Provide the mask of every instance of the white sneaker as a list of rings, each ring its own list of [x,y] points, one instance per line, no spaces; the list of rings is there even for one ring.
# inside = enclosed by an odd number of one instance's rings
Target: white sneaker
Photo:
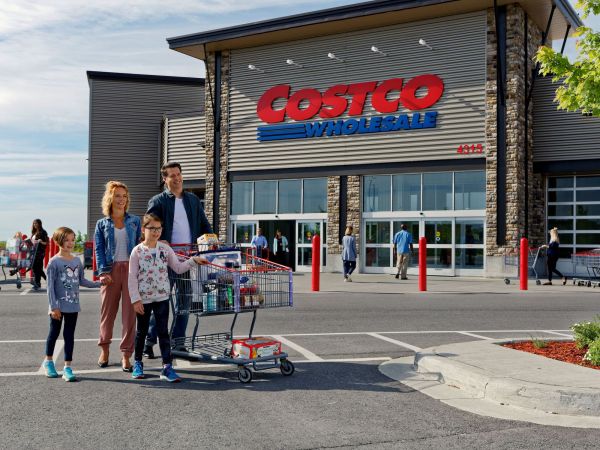
[[[345,282],[349,281],[348,278],[345,277],[344,279],[344,283]]]

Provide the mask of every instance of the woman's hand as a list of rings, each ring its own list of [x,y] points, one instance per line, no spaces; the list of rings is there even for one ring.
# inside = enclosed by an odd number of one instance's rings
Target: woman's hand
[[[136,314],[140,315],[144,315],[145,311],[142,303],[141,300],[139,300],[133,303],[133,308]]]
[[[193,258],[193,259],[197,264],[202,265],[208,264],[208,260],[206,258],[198,256],[194,257]]]
[[[102,285],[107,286],[113,283],[111,282],[113,281],[111,275],[107,273],[103,273],[105,274],[101,274],[100,277],[99,277],[102,284]]]
[[[50,314],[52,318],[56,320],[60,320],[61,318],[61,311],[58,309],[53,309]]]

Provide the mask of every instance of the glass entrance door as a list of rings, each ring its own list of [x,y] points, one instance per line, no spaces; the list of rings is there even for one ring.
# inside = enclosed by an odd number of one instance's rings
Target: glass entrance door
[[[321,241],[321,256],[320,261],[321,269],[326,263],[326,230],[325,221],[314,220],[314,221],[306,220],[308,221],[297,221],[296,245],[297,249],[296,254],[296,270],[300,272],[309,272],[312,268],[312,239],[317,233],[320,237]]]
[[[246,248],[250,248],[252,239],[256,233],[258,226],[258,222],[252,221],[233,221],[231,227],[232,225],[232,239],[233,243],[236,243],[241,245],[243,251],[245,252]]]
[[[424,220],[424,235],[427,241],[427,269],[429,274],[436,275],[445,275],[454,276],[453,237],[453,219],[434,219],[432,220]]]

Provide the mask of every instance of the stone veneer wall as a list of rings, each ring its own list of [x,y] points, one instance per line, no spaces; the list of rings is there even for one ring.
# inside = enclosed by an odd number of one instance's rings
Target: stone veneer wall
[[[497,112],[496,108],[497,100],[496,71],[497,67],[496,50],[495,18],[493,9],[488,9],[487,19],[488,23],[486,92],[486,184],[486,255],[491,256],[500,256],[514,250],[518,245],[520,238],[525,235],[525,157],[524,153],[525,143],[525,129],[524,125],[526,88],[524,72],[525,68],[525,12],[519,5],[507,5],[506,18],[506,65],[506,88],[505,92],[506,112],[506,226],[505,245],[497,246],[497,219],[496,215],[497,201]],[[527,67],[529,75],[533,66],[532,59],[542,34],[532,21],[528,21],[529,34]],[[532,159],[533,159],[532,105],[530,105],[529,116],[529,155],[528,166],[530,187],[534,182]],[[534,189],[529,189],[530,207],[529,216],[531,225],[539,213],[538,208],[531,208],[538,192]]]
[[[327,253],[330,255],[341,255],[341,249],[339,231],[340,215],[345,212],[340,211],[340,196],[341,182],[339,176],[331,176],[327,178]]]
[[[356,244],[357,254],[360,254],[361,248],[361,229],[360,225],[361,213],[360,203],[361,193],[361,177],[357,175],[347,176],[347,201],[346,220],[347,226],[353,226],[354,235],[356,239]]]
[[[228,117],[230,57],[228,51],[222,51],[221,56],[221,139],[220,146],[221,150],[220,161],[219,224],[219,229],[214,231],[218,233],[220,237],[227,238],[228,222],[228,211],[229,197],[227,173],[228,165]],[[207,80],[205,85],[206,137],[205,141],[206,161],[206,178],[205,209],[208,219],[212,224],[214,200],[213,196],[214,178],[214,127],[213,102],[218,100],[214,98],[215,62],[215,53],[208,53],[206,62]],[[210,76],[210,85],[207,81]]]

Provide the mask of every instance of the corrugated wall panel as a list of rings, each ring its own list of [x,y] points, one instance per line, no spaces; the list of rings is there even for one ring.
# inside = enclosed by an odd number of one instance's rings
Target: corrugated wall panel
[[[558,85],[552,83],[550,77],[539,77],[534,87],[533,100],[534,111],[533,116],[533,149],[535,162],[590,159],[600,159],[600,118],[585,116],[578,112],[569,112],[562,110],[557,110],[557,104],[553,102]]]
[[[181,163],[184,174],[186,180],[203,180],[206,176],[206,154],[203,146],[205,142],[205,117],[201,114],[188,117],[166,117],[167,132],[166,141],[166,155],[168,161],[177,161]]]
[[[204,89],[201,84],[195,85],[187,83],[133,81],[109,79],[92,79],[90,81],[90,119],[88,201],[88,235],[92,235],[96,222],[102,215],[100,206],[105,183],[111,179],[123,181],[130,188],[131,202],[130,212],[140,215],[145,212],[149,198],[159,192],[160,136],[161,121],[166,110],[202,108],[204,103]]]
[[[457,155],[457,147],[462,144],[485,143],[486,12],[469,14],[383,28],[241,50],[231,52],[231,85],[229,97],[229,169],[233,171],[272,168],[269,164],[276,164],[277,168],[308,167],[363,163],[377,163],[462,158],[471,156]],[[405,82],[415,76],[429,73],[436,74],[444,80],[445,91],[439,102],[428,110],[438,110],[437,128],[433,129],[263,142],[256,140],[256,127],[266,125],[256,116],[256,104],[261,95],[269,88],[279,84],[291,84],[293,93],[302,88],[315,88],[322,92],[333,85],[369,81],[381,81],[391,78],[404,78]],[[364,112],[364,116],[383,115],[371,108],[368,99]],[[340,62],[327,58],[329,51],[346,61]],[[419,45],[419,39],[425,39],[433,51]],[[371,46],[376,46],[388,56],[371,52]],[[299,63],[304,67],[286,65],[287,58]],[[261,73],[247,69],[251,63],[265,72]],[[284,104],[277,101],[273,106],[280,109]],[[397,114],[409,112],[401,108]],[[286,117],[286,123],[294,122]]]

